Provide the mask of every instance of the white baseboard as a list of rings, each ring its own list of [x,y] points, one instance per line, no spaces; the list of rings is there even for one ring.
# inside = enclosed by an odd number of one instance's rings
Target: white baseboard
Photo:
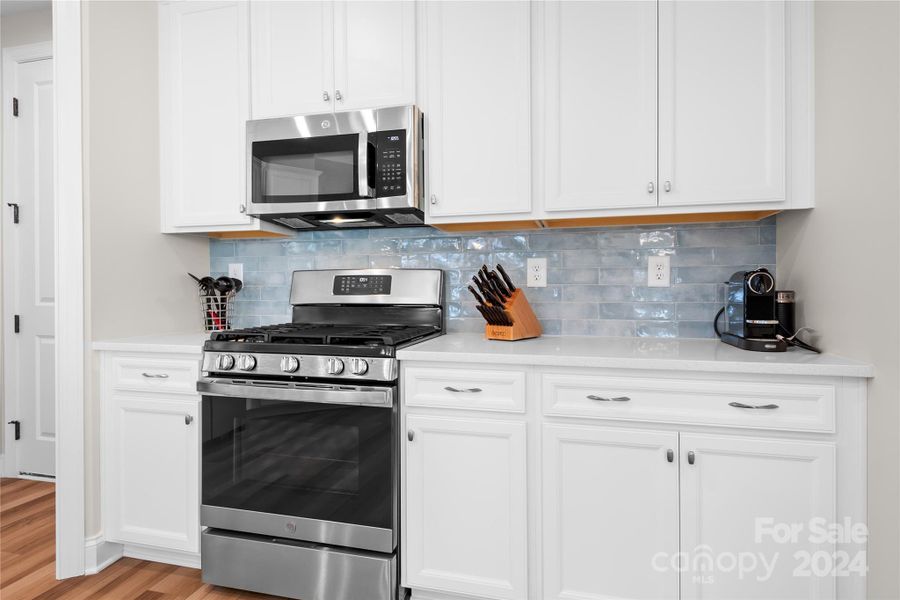
[[[170,564],[186,567],[200,569],[200,554],[196,553],[174,550],[170,550],[132,544],[126,544],[124,547],[124,556],[137,559]]]
[[[85,540],[85,575],[92,575],[98,573],[113,563],[120,559],[123,555],[123,546],[120,544],[104,541],[101,533],[90,537]]]

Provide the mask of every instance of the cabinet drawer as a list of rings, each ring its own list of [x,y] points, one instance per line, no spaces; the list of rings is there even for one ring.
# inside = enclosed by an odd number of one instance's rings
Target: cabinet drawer
[[[660,379],[544,373],[541,377],[543,411],[546,416],[571,416],[620,420],[653,421],[801,431],[833,432],[835,424],[834,386],[826,384],[762,383],[739,381]]]
[[[457,368],[407,367],[404,373],[404,397],[407,406],[451,408],[524,413],[525,409],[524,399],[525,393],[525,372],[514,370],[486,370]]]
[[[142,356],[138,357],[129,357],[119,356],[111,358],[111,368],[112,385],[114,389],[134,391],[195,394],[199,367],[199,359],[185,358],[185,359]]]

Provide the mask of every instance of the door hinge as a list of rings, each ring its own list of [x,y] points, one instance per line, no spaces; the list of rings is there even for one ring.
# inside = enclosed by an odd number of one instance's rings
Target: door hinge
[[[14,118],[19,116],[19,102],[18,98],[13,97],[12,102],[13,114]]]
[[[20,315],[16,314],[15,316],[14,314],[14,333],[19,333],[20,331]]]
[[[21,434],[21,425],[20,421],[16,420],[12,420],[7,423],[8,424],[14,425],[14,440],[20,440]]]
[[[19,204],[15,203],[7,203],[7,205],[13,209],[13,223],[18,225],[20,218],[20,209]]]

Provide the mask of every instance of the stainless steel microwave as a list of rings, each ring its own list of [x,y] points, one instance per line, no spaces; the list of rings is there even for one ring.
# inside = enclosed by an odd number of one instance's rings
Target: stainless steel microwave
[[[415,226],[424,224],[422,207],[423,185],[423,120],[421,112],[414,105],[386,108],[247,121],[247,212],[252,216],[296,229],[332,229]]]

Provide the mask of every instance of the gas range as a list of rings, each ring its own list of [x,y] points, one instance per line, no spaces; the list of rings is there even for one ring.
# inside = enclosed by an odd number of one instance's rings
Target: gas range
[[[253,377],[336,379],[348,380],[394,381],[397,377],[396,349],[440,335],[443,331],[442,294],[442,272],[434,270],[370,269],[366,270],[299,271],[294,273],[292,286],[293,322],[234,330],[214,332],[204,346],[202,370],[205,374],[229,374]]]
[[[196,387],[202,396],[201,523],[201,565],[204,582],[292,598],[340,598],[348,600],[399,600],[399,516],[401,435],[397,349],[443,334],[443,272],[436,270],[369,269],[294,272],[291,287],[292,321],[288,323],[213,333],[205,344],[201,376]]]

